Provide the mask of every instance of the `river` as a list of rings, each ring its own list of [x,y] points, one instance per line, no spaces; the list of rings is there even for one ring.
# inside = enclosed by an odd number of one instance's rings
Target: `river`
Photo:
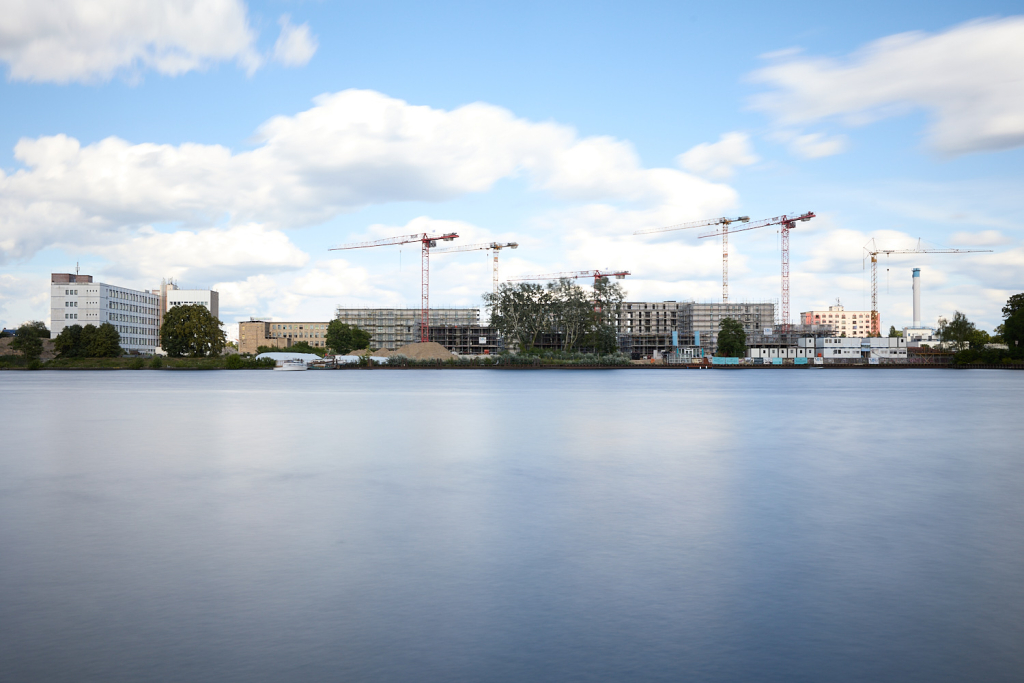
[[[242,371],[1,372],[0,378],[0,680],[61,682],[464,681],[1020,681],[1024,667],[1024,372],[976,370],[805,370],[729,371],[571,370],[385,370],[293,373]]]

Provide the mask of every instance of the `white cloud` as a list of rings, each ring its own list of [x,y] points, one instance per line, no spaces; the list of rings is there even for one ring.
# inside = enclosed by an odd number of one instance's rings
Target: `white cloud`
[[[642,167],[630,143],[606,138],[578,138],[570,127],[518,119],[505,109],[477,102],[449,111],[411,105],[372,91],[351,90],[318,97],[314,107],[297,115],[273,117],[259,129],[255,150],[233,153],[222,145],[129,143],[114,137],[87,145],[63,135],[20,140],[14,154],[25,168],[9,175],[0,174],[0,247],[5,257],[23,258],[52,243],[101,243],[145,224],[179,223],[186,227],[255,222],[276,229],[314,224],[367,205],[399,201],[441,201],[465,194],[489,190],[499,180],[525,174],[534,188],[571,202],[601,201],[592,212],[603,213],[612,223],[594,228],[623,230],[714,215],[736,203],[735,191],[674,169]]]
[[[792,153],[804,159],[812,159],[830,156],[844,152],[847,146],[846,137],[841,135],[829,137],[819,133],[811,133],[813,134],[795,135],[789,141],[789,146]]]
[[[27,321],[43,319],[49,325],[47,313],[49,294],[48,277],[28,277],[18,276],[3,272],[0,276],[0,328],[14,328]]]
[[[256,36],[248,22],[246,6],[241,0],[163,0],[157,2],[141,2],[137,0],[48,0],[44,2],[29,0],[9,0],[0,13],[0,61],[8,63],[10,80],[64,83],[75,81],[88,83],[105,81],[120,73],[133,77],[142,69],[153,69],[159,73],[172,76],[195,70],[202,70],[219,61],[235,61],[250,74],[260,66],[261,58],[253,46]]]
[[[1007,244],[1013,241],[996,230],[985,230],[976,233],[966,232],[959,232],[953,233],[950,237],[950,243],[956,246],[995,246]]]
[[[298,269],[306,265],[310,257],[294,245],[284,233],[255,224],[247,224],[224,228],[211,228],[194,232],[182,230],[171,233],[161,233],[149,228],[140,229],[135,236],[112,245],[96,246],[91,250],[112,261],[106,271],[125,278],[144,279],[164,276],[195,283],[207,283],[214,279],[232,275],[242,275],[256,271],[263,273]]]
[[[918,32],[898,34],[871,43],[843,60],[791,56],[753,73],[753,79],[776,88],[753,99],[755,107],[773,114],[784,125],[801,124],[836,117],[853,126],[923,107],[934,116],[928,135],[933,148],[948,154],[1006,149],[1024,145],[1024,16],[971,22],[934,35]]]
[[[732,176],[737,166],[746,166],[756,163],[759,159],[754,152],[747,134],[740,132],[729,132],[721,135],[717,143],[702,143],[680,155],[677,160],[680,166],[694,173],[716,179],[724,179]]]
[[[318,42],[316,38],[310,31],[308,22],[297,26],[291,24],[289,15],[282,15],[279,21],[281,32],[275,44],[273,55],[274,60],[288,66],[301,66],[307,64],[315,53],[318,47]]]
[[[247,310],[251,316],[260,314],[269,306],[271,301],[278,293],[278,286],[274,279],[267,275],[261,274],[250,276],[243,281],[225,282],[219,282],[213,285],[212,289],[217,290],[220,296],[219,303],[222,311],[232,311]]]

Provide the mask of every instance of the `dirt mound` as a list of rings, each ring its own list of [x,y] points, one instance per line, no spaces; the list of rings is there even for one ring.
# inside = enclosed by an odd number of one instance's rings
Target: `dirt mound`
[[[409,359],[420,360],[447,360],[455,357],[439,343],[433,342],[410,344],[400,347],[394,351],[388,353],[388,355],[398,356],[402,356]]]
[[[51,339],[42,339],[42,349],[40,357],[41,360],[49,360],[55,358],[56,354],[54,348],[54,341]],[[14,341],[13,337],[0,338],[0,355],[4,356],[11,355],[20,355],[20,352],[10,348],[10,344]]]
[[[386,357],[394,354],[396,352],[385,349],[374,350],[372,351],[368,349],[361,349],[352,351],[344,355],[355,356],[368,356],[366,355],[381,357]]]

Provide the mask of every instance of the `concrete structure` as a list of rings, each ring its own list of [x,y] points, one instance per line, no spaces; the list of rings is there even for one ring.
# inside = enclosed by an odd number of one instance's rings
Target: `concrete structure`
[[[285,348],[299,342],[305,342],[315,348],[326,348],[327,322],[274,322],[255,319],[239,323],[239,353],[256,355],[258,347],[263,346],[275,348]]]
[[[914,347],[919,347],[926,345],[935,348],[940,347],[942,342],[939,338],[934,328],[919,327],[907,327],[903,328],[903,338],[906,342],[907,346]]]
[[[66,326],[91,324],[98,326],[106,322],[114,325],[120,336],[120,346],[127,351],[152,354],[159,345],[159,297],[149,292],[94,282],[92,276],[66,273],[52,273],[51,278],[51,338],[56,337]]]
[[[620,350],[634,358],[699,357],[715,353],[720,322],[723,318],[732,317],[740,322],[749,337],[774,326],[775,305],[771,302],[733,302],[729,304],[667,301],[663,302],[623,302],[615,318]]]
[[[267,321],[255,319],[239,323],[239,352],[256,354],[259,346],[285,348],[299,342],[306,342],[314,348],[326,348],[327,322],[289,322]],[[498,354],[500,347],[496,328],[474,324],[431,325],[428,329],[430,341],[439,343],[453,353],[460,355]],[[388,340],[380,341],[388,335],[400,336],[393,331],[378,332],[375,339],[372,331],[370,347],[374,349],[386,348],[393,349],[406,344],[419,342],[419,309],[405,309],[416,313],[414,325],[403,325],[414,330],[410,333],[401,333],[402,342],[391,341],[392,346],[386,346]],[[367,319],[377,321],[376,315],[348,318],[345,322],[369,331],[377,328],[368,324]],[[475,318],[479,313],[475,308],[467,315],[465,309],[452,309],[459,311],[463,319]],[[404,315],[398,315],[393,318],[385,315],[383,320],[408,322],[410,318]],[[382,311],[403,309],[354,309],[361,311]],[[350,322],[353,318],[362,321],[362,325]],[[435,321],[434,311],[431,310],[430,321]],[[451,319],[440,314],[436,319]]]
[[[420,341],[420,331],[421,309],[417,308],[345,308],[339,306],[336,310],[335,319],[367,331],[371,336],[370,348],[392,350],[400,346]],[[479,326],[479,308],[461,308],[433,309],[429,310],[428,327]]]
[[[913,328],[921,328],[920,277],[920,268],[913,268],[912,273],[913,309]]]
[[[502,348],[496,328],[489,326],[474,324],[472,325],[433,325],[428,328],[429,341],[438,343],[454,354],[464,356],[471,356],[493,354],[499,353]]]
[[[150,293],[158,296],[158,327],[162,326],[163,317],[170,308],[176,305],[198,304],[203,305],[210,311],[213,316],[219,319],[219,294],[216,290],[202,289],[182,289],[172,280],[163,279],[159,289],[150,290]]]
[[[942,343],[935,328],[923,327],[921,323],[921,285],[920,268],[912,268],[913,315],[913,326],[903,328],[903,337],[906,341],[908,346],[919,347],[926,345],[933,348],[941,347]]]
[[[802,325],[832,325],[836,335],[859,336],[870,334],[871,328],[871,311],[848,311],[837,301],[836,305],[828,307],[828,310],[819,310],[805,311],[800,314]],[[881,321],[879,317],[879,329],[881,329]]]

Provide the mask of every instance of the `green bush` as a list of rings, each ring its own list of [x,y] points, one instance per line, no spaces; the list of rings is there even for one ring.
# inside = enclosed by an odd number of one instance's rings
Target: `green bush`
[[[161,369],[163,366],[163,359],[159,356],[154,356],[149,363],[149,367],[152,369]]]
[[[241,356],[237,354],[232,354],[225,359],[225,368],[230,370],[251,369],[272,369],[276,364],[274,360],[270,358],[258,359]]]
[[[39,370],[42,368],[42,364],[39,359],[33,359],[28,363],[27,368],[29,370]]]
[[[135,358],[128,362],[128,368],[134,370],[141,370],[145,368],[145,363],[144,359],[140,358]]]

